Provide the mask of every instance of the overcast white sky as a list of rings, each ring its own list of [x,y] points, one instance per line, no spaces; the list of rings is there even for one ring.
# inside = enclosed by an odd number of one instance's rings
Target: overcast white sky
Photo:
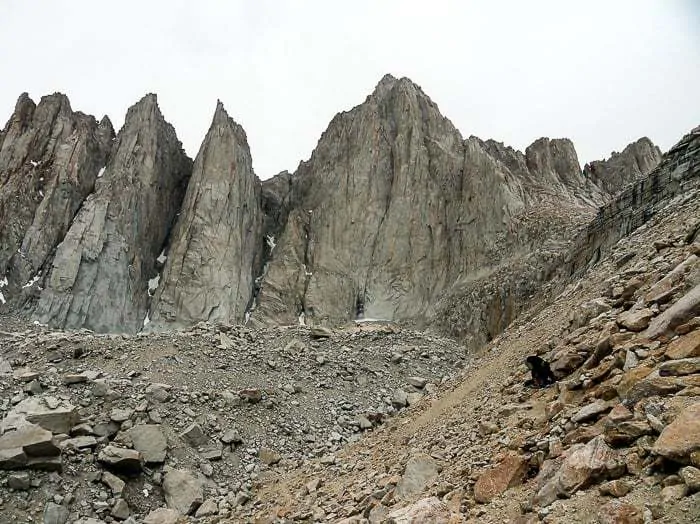
[[[491,137],[522,150],[539,136],[571,137],[583,162],[603,157],[645,134],[665,150],[700,121],[700,0],[471,1],[309,0],[192,1],[0,0],[0,126],[9,118],[19,93],[27,90],[34,99],[57,90],[69,95],[73,108],[99,116],[107,113],[119,130],[127,108],[148,92],[157,92],[164,117],[173,124],[188,153],[194,157],[211,121],[217,98],[223,101],[230,115],[246,129],[257,174],[264,179],[284,169],[294,170],[301,159],[307,159],[333,115],[361,103],[385,73],[408,77],[420,85],[465,136]]]

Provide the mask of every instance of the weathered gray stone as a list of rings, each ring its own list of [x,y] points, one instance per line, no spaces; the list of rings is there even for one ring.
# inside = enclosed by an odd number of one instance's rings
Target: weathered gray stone
[[[54,251],[68,229],[77,210],[93,188],[99,169],[104,166],[111,148],[114,132],[107,116],[98,124],[94,117],[73,111],[66,96],[58,93],[43,97],[37,106],[25,93],[19,99],[0,144],[0,221],[3,225],[0,232],[0,274],[7,276],[8,285],[5,291],[10,302],[19,305],[39,289],[45,276],[41,270],[50,266]]]
[[[9,431],[0,436],[0,452],[3,452],[0,460],[0,464],[6,461],[8,465],[18,461],[21,463],[26,463],[29,457],[50,457],[59,455],[60,451],[53,440],[53,436],[51,432],[33,424],[27,424],[15,430]]]
[[[54,433],[60,433],[69,434],[72,427],[77,424],[79,417],[76,407],[65,401],[46,396],[47,397],[30,397],[17,404],[13,411],[23,416],[28,421],[38,425]]]
[[[67,507],[56,504],[52,502],[48,502],[45,507],[43,517],[43,524],[65,524],[69,517],[69,510]]]
[[[668,336],[675,327],[682,324],[695,316],[700,315],[700,284],[698,284],[669,308],[655,318],[643,334],[650,339],[655,339],[664,335]]]
[[[188,515],[194,513],[204,500],[203,493],[203,482],[191,473],[183,470],[170,469],[165,474],[163,482],[163,488],[166,502],[169,508],[177,510],[181,515]]]
[[[653,312],[649,309],[642,309],[638,310],[631,310],[621,313],[617,318],[617,323],[621,326],[631,331],[637,332],[642,331],[648,327],[650,322],[653,317]]]
[[[60,442],[59,447],[63,449],[71,448],[76,449],[93,448],[97,446],[98,442],[94,436],[80,436],[73,438],[67,439]]]
[[[143,524],[177,524],[180,514],[177,510],[168,508],[160,508],[150,512],[144,519]]]
[[[251,156],[244,130],[227,115],[222,103],[218,102],[211,126],[197,156],[180,213],[174,230],[162,280],[155,293],[151,314],[153,327],[190,325],[200,321],[217,321],[234,323],[242,321],[253,292],[254,280],[259,273],[262,250],[262,210],[260,204],[260,183],[253,172]]]
[[[126,520],[130,515],[130,509],[126,501],[120,498],[115,503],[111,509],[110,514],[113,517],[118,520]]]
[[[129,430],[128,433],[132,441],[134,449],[140,452],[146,464],[155,464],[164,462],[167,454],[167,441],[159,425],[136,425]]]
[[[123,491],[125,487],[126,483],[121,479],[115,475],[107,471],[104,471],[101,478],[103,483],[107,485],[111,490],[114,495],[120,495]]]
[[[133,474],[141,472],[143,464],[143,457],[138,451],[130,449],[120,448],[113,445],[109,445],[102,449],[98,455],[98,460],[113,470],[127,474]]]
[[[184,430],[179,436],[192,446],[197,447],[207,444],[209,440],[202,430],[199,424],[193,423]]]
[[[427,455],[420,454],[411,457],[406,465],[405,471],[396,487],[395,496],[400,499],[409,500],[422,492],[436,480],[438,475],[438,467],[436,461]]]
[[[57,249],[47,281],[35,313],[36,319],[55,327],[66,328],[86,327],[98,331],[136,332],[143,327],[149,302],[148,283],[157,273],[156,261],[184,195],[184,185],[191,172],[191,162],[185,154],[173,128],[163,118],[158,108],[156,96],[151,93],[129,109],[103,177],[96,183],[94,192],[86,199]]]

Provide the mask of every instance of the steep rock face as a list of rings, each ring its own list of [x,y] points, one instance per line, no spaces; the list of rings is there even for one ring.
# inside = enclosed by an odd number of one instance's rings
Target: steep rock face
[[[336,322],[361,316],[397,319],[419,318],[456,281],[477,270],[493,266],[505,255],[525,248],[534,240],[516,229],[528,207],[541,207],[546,203],[558,205],[566,216],[572,215],[570,208],[592,215],[594,203],[604,199],[601,191],[583,177],[571,141],[542,139],[530,146],[524,155],[494,142],[484,142],[474,137],[465,140],[420,88],[408,80],[386,76],[363,104],[334,118],[308,162],[302,163],[291,182],[294,205],[265,274],[254,317],[260,321],[296,322],[299,315],[321,322]]]
[[[164,272],[151,309],[152,327],[185,326],[201,321],[218,321],[232,323],[241,322],[253,292],[254,279],[259,270],[259,264],[262,248],[262,211],[260,205],[260,184],[253,172],[250,152],[244,130],[227,115],[223,105],[219,102],[210,128],[197,156],[182,208],[173,233]]]
[[[567,222],[554,216],[544,223],[564,228],[561,232],[545,237],[539,234],[533,236],[544,240],[533,244],[533,249],[519,257],[505,258],[499,266],[482,272],[474,278],[459,280],[431,309],[428,314],[430,325],[441,332],[464,340],[467,348],[476,349],[493,338],[518,316],[522,309],[540,301],[544,303],[559,294],[569,282],[599,260],[604,252],[612,247],[616,242],[648,221],[674,196],[688,192],[700,184],[700,127],[686,136],[663,156],[656,167],[613,197],[608,197],[608,202],[596,210],[595,215],[588,214],[580,215],[588,221]]]
[[[25,93],[20,96],[14,112],[0,138],[0,224],[0,276],[5,275],[8,282],[5,294],[15,304],[22,298],[17,292],[21,289],[25,294],[38,282],[50,263],[53,251],[62,239],[82,202],[93,189],[98,172],[105,164],[112,145],[114,131],[107,116],[99,123],[91,116],[72,111],[67,97],[59,93],[43,97],[37,106]]]
[[[35,314],[39,321],[60,328],[89,328],[97,331],[134,332],[141,328],[148,309],[148,280],[156,274],[156,260],[163,247],[174,218],[180,207],[192,164],[183,151],[173,128],[162,118],[155,95],[148,95],[129,110],[103,177],[96,184],[95,191],[85,202],[57,250],[46,287],[41,295]]]
[[[594,161],[587,164],[584,169],[584,175],[603,190],[610,194],[614,194],[622,190],[625,186],[638,180],[646,175],[659,164],[662,155],[660,149],[656,146],[645,136],[628,145],[621,153],[613,153],[609,159],[601,161]]]

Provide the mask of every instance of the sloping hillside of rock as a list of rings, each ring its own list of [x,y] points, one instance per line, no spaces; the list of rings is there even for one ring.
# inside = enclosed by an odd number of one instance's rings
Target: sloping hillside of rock
[[[190,326],[200,321],[232,323],[242,322],[253,293],[254,280],[259,272],[263,240],[260,184],[252,169],[252,161],[245,133],[227,114],[221,102],[219,102],[209,131],[196,158],[184,201],[171,239],[164,270],[155,295],[150,317],[153,326],[158,328]]]
[[[557,522],[588,523],[697,522],[700,515],[700,224],[699,154],[700,128],[680,144],[695,144],[693,154],[669,169],[673,179],[694,168],[695,184],[657,204],[656,213],[630,236],[616,242],[607,256],[576,279],[544,309],[533,308],[484,348],[482,356],[471,362],[456,385],[438,393],[438,398],[428,398],[336,455],[332,464],[312,460],[293,473],[261,481],[257,499],[249,507],[242,506],[229,522],[339,522],[353,524],[381,522],[518,523]],[[527,355],[539,355],[550,363],[558,383],[543,389],[533,389],[525,384],[530,375],[523,362]]]
[[[0,246],[0,279],[3,283],[0,302],[22,303],[28,293],[35,292],[49,269],[55,248],[63,238],[83,200],[92,192],[98,173],[104,166],[111,150],[114,132],[107,116],[99,123],[91,116],[73,111],[66,96],[58,93],[43,97],[37,106],[25,92],[18,100],[13,114],[0,137]]]
[[[187,521],[186,513],[200,522],[253,500],[256,481],[277,471],[294,469],[305,460],[320,456],[329,462],[342,447],[424,397],[434,395],[439,384],[448,384],[469,359],[457,342],[389,325],[350,325],[332,332],[301,327],[254,330],[241,326],[203,324],[190,330],[134,335],[95,335],[84,332],[61,332],[0,317],[0,521],[42,521],[63,523],[118,521],[152,522],[144,518],[152,512]]]
[[[124,125],[117,137],[112,155],[102,177],[97,181],[94,193],[86,200],[58,248],[34,315],[37,320],[58,328],[86,328],[103,332],[136,332],[142,328],[149,306],[149,280],[157,275],[157,260],[164,247],[167,235],[181,205],[192,164],[184,152],[172,126],[165,121],[158,107],[156,96],[150,94],[129,109]]]

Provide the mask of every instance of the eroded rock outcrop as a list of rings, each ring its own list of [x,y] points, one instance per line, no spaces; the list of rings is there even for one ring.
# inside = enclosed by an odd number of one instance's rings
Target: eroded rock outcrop
[[[41,296],[35,315],[40,322],[62,328],[89,328],[97,331],[136,332],[143,326],[149,305],[148,280],[156,276],[156,260],[163,247],[175,215],[179,211],[192,164],[183,151],[172,126],[165,121],[158,107],[156,96],[150,94],[128,110],[124,126],[118,135],[113,154],[102,177],[96,184],[95,192],[85,202],[57,250],[46,287]]]
[[[584,174],[593,182],[609,194],[615,194],[629,184],[637,181],[645,176],[661,162],[662,153],[659,148],[650,141],[646,136],[628,145],[621,153],[613,152],[609,159],[601,161],[594,161],[587,164],[584,169]]]
[[[114,133],[111,123],[106,116],[99,124],[94,117],[73,111],[66,96],[59,93],[43,97],[37,106],[25,92],[18,100],[14,112],[0,138],[0,266],[0,279],[7,278],[4,297],[12,303],[19,303],[39,287],[50,265],[53,251],[64,236],[82,202],[92,191],[100,169],[104,166],[111,150]]]
[[[151,317],[153,327],[188,326],[200,321],[217,321],[233,323],[242,321],[251,297],[262,251],[262,211],[260,205],[260,184],[253,172],[250,152],[244,130],[227,115],[223,105],[219,102],[210,128],[195,161],[192,175],[173,235],[161,283],[155,294]]]
[[[263,322],[296,322],[300,317],[317,323],[338,322],[365,317],[422,321],[431,308],[455,285],[462,286],[498,269],[509,257],[521,261],[526,254],[554,238],[555,250],[571,235],[572,227],[584,225],[610,196],[582,174],[573,144],[569,140],[540,138],[522,154],[497,142],[470,137],[466,141],[423,91],[409,80],[385,76],[364,103],[334,118],[311,156],[290,179],[280,175],[275,181],[273,194],[278,200],[283,186],[292,209],[285,210],[286,224],[263,278],[254,318]],[[500,331],[510,318],[495,321],[492,331]]]

